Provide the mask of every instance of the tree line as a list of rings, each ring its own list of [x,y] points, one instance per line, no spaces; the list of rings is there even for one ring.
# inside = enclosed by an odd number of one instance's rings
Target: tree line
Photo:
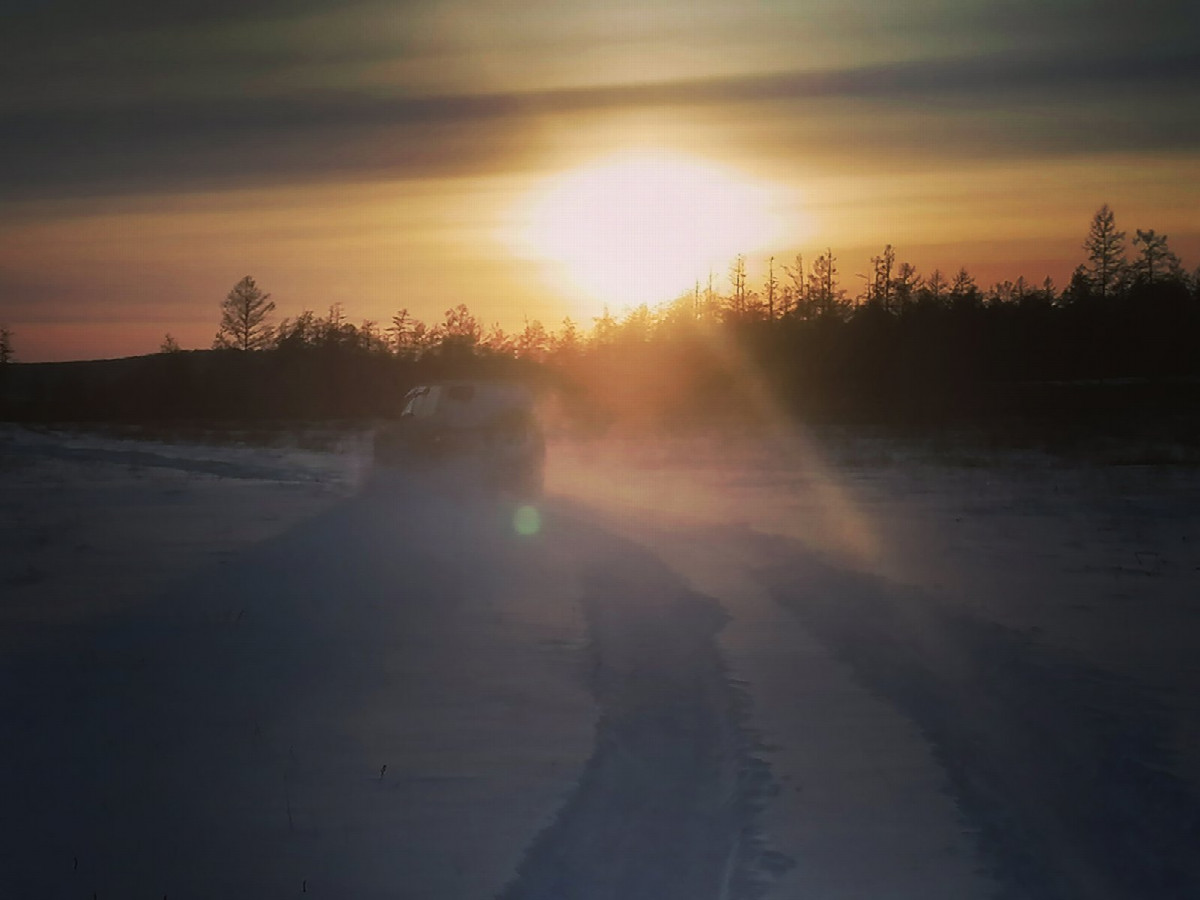
[[[510,374],[554,384],[581,420],[602,424],[628,418],[659,422],[753,413],[766,390],[783,410],[812,418],[937,421],[955,417],[1038,414],[1080,416],[1080,408],[1125,391],[1127,405],[1148,409],[1170,394],[1162,384],[1200,375],[1200,272],[1188,274],[1162,234],[1138,228],[1130,242],[1106,204],[1095,213],[1081,245],[1082,261],[1062,290],[1050,282],[1002,281],[982,289],[964,268],[948,276],[937,270],[923,276],[888,244],[872,261],[853,296],[846,286],[831,248],[807,264],[799,254],[782,266],[769,258],[760,285],[751,285],[744,255],[733,260],[724,286],[712,279],[659,306],[637,306],[616,318],[607,309],[584,327],[567,317],[553,330],[532,319],[515,332],[484,324],[462,303],[447,308],[440,322],[427,323],[400,308],[387,324],[349,321],[341,305],[272,322],[275,304],[250,275],[240,280],[222,301],[213,352],[183,351],[169,334],[150,364],[158,368],[148,383],[106,393],[99,410],[129,416],[331,418],[367,418],[396,414],[406,388],[421,381],[465,374]],[[1102,393],[1066,386],[1111,383]],[[1130,388],[1128,382],[1149,379],[1154,388]]]
[[[1127,258],[1126,232],[1117,230],[1113,211],[1105,204],[1094,216],[1082,247],[1087,256],[1061,291],[1050,278],[1034,285],[1021,276],[982,288],[964,267],[950,276],[937,269],[923,277],[911,263],[899,261],[892,244],[872,259],[860,291],[852,296],[844,286],[832,248],[819,255],[806,267],[802,253],[780,267],[771,256],[760,289],[749,287],[745,255],[738,255],[729,268],[728,291],[717,288],[712,281],[653,309],[645,304],[631,310],[618,322],[607,310],[583,330],[568,316],[556,332],[537,321],[527,321],[522,331],[508,334],[497,324],[485,330],[463,303],[448,309],[442,322],[428,324],[400,308],[386,328],[367,320],[357,327],[347,321],[340,305],[331,306],[327,318],[308,310],[273,327],[267,318],[276,306],[249,275],[236,284],[224,300],[214,349],[279,350],[340,347],[412,358],[454,347],[477,353],[511,354],[542,360],[558,350],[606,344],[623,338],[644,339],[659,336],[689,320],[737,326],[761,321],[786,323],[828,319],[846,321],[885,313],[897,317],[935,310],[966,310],[1018,308],[1089,308],[1094,312],[1106,304],[1129,302],[1152,305],[1131,312],[1154,315],[1153,299],[1171,295],[1186,304],[1200,289],[1200,267],[1189,276],[1163,234],[1138,228],[1132,243],[1134,259]],[[168,334],[162,350],[179,349]]]

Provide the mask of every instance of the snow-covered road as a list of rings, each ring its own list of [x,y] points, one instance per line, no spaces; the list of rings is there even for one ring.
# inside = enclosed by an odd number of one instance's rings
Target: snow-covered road
[[[1200,713],[1199,478],[1188,471],[1088,472],[1038,460],[955,468],[912,458],[858,461],[793,443],[740,454],[637,452],[615,446],[553,449],[548,496],[533,519],[513,503],[397,477],[363,479],[354,452],[305,457],[140,447],[19,437],[0,445],[0,499],[11,523],[0,559],[6,636],[0,661],[0,791],[5,799],[0,897],[349,897],[666,900],[758,898],[1190,897],[1200,892]]]

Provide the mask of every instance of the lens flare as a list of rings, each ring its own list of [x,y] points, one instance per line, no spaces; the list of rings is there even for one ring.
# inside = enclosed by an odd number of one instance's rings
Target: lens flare
[[[513,517],[513,525],[516,532],[523,536],[531,536],[540,532],[542,523],[539,511],[534,506],[523,505],[516,510]]]

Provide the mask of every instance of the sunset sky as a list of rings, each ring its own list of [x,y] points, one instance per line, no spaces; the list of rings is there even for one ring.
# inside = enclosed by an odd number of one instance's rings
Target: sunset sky
[[[923,273],[967,267],[983,287],[1002,278],[1064,281],[1082,258],[1081,243],[1094,210],[1108,202],[1131,237],[1138,226],[1165,233],[1189,270],[1200,264],[1200,5],[1193,0],[1118,3],[1107,0],[840,0],[637,2],[297,0],[0,0],[0,315],[23,362],[153,353],[169,330],[186,349],[210,345],[225,292],[247,273],[274,297],[280,317],[341,302],[349,319],[386,322],[401,306],[432,322],[449,306],[466,302],[482,321],[517,329],[528,316],[554,327],[567,314],[586,325],[607,304],[670,299],[708,267],[725,290],[728,259],[745,251],[755,288],[768,254],[782,262],[833,247],[846,290],[857,294],[869,257],[890,243]]]

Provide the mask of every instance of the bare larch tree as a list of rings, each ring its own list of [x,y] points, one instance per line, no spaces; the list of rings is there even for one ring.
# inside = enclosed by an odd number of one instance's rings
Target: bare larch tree
[[[1083,246],[1088,255],[1087,271],[1092,287],[1102,300],[1114,295],[1120,287],[1126,265],[1124,251],[1125,232],[1116,229],[1114,215],[1108,204],[1104,204],[1094,215],[1087,238]]]
[[[266,318],[275,308],[275,303],[269,300],[270,294],[264,293],[250,276],[245,276],[229,292],[221,305],[221,321],[213,346],[217,349],[257,350],[266,348],[272,341],[272,328],[265,322]]]

